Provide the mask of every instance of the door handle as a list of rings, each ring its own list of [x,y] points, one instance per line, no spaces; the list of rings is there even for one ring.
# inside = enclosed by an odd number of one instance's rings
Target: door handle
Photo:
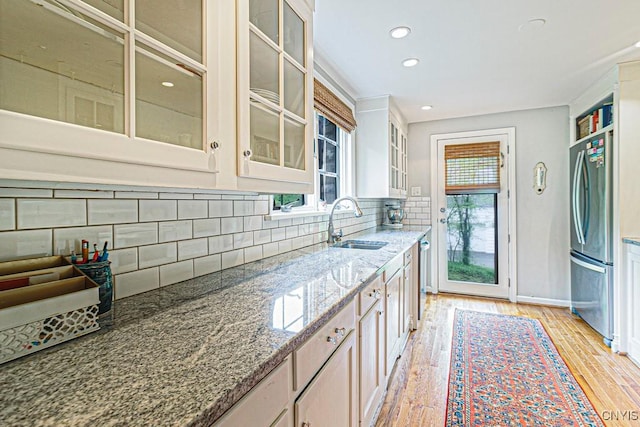
[[[442,218],[438,221],[440,221],[440,223],[445,224],[447,223],[447,219],[446,218]]]

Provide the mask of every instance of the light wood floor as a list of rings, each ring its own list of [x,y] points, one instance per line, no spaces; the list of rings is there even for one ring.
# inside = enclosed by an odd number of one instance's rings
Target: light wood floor
[[[515,304],[504,301],[440,294],[436,296],[429,295],[419,329],[410,336],[407,348],[398,363],[376,426],[443,426],[445,418],[452,327],[455,308],[459,308],[524,316],[539,319],[552,339],[561,355],[599,414],[604,418],[606,426],[619,426],[640,425],[640,369],[626,357],[613,353],[602,343],[602,338],[583,321],[570,313],[568,309],[524,304]],[[635,411],[636,421],[622,420],[622,413],[618,412],[619,421],[611,420],[610,411]]]

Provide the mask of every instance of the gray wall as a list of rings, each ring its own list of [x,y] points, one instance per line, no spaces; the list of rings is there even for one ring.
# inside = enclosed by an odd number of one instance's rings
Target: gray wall
[[[567,106],[555,107],[409,124],[408,168],[409,172],[408,181],[409,187],[422,186],[422,195],[430,195],[431,184],[430,173],[431,167],[430,136],[436,134],[509,127],[516,127],[516,183],[518,296],[565,301],[570,300],[569,247],[569,111]],[[540,161],[545,163],[548,170],[546,191],[541,195],[535,195],[533,188],[533,167]]]

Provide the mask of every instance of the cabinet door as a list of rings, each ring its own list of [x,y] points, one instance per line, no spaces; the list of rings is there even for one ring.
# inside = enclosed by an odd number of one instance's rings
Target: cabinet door
[[[362,318],[359,323],[359,418],[361,426],[370,426],[384,388],[384,363],[385,359],[384,346],[384,313],[382,309],[382,301],[378,300]]]
[[[400,306],[400,292],[402,277],[402,269],[386,282],[386,308],[385,312],[386,316],[386,357],[385,376],[389,375],[399,354],[398,346],[399,344],[401,321],[400,317],[401,313]]]
[[[312,83],[312,62],[309,52],[312,45],[311,10],[305,0],[240,0],[238,8],[238,118],[239,132],[238,175],[245,177],[309,184],[313,183],[312,144],[313,138]],[[283,192],[280,185],[276,190]]]
[[[353,427],[357,426],[356,415],[356,391],[355,382],[356,378],[355,335],[352,331],[345,340],[327,362],[307,388],[296,401],[295,408],[296,427],[338,426]]]
[[[629,343],[629,357],[640,365],[640,248],[627,244],[626,256],[627,258],[627,267],[626,276],[628,290],[630,298],[629,309],[630,320]]]
[[[404,271],[402,285],[402,311],[401,309],[402,317],[401,333],[403,337],[408,334],[411,328],[412,315],[411,308],[411,295],[413,287],[412,285],[413,271],[413,262],[409,262],[404,268]]]

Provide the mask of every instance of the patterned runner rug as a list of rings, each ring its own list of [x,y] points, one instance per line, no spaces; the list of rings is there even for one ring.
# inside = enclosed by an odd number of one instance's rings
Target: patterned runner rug
[[[455,311],[446,421],[446,426],[603,426],[603,423],[556,349],[540,322],[535,319],[507,315],[461,310]]]

